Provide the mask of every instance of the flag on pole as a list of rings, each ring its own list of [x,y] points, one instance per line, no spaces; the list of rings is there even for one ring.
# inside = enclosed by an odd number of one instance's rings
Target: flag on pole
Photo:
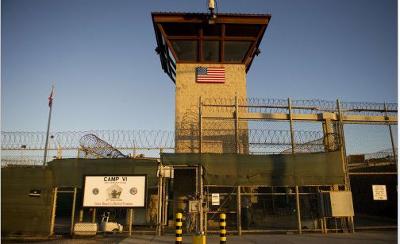
[[[44,154],[43,166],[45,166],[47,161],[48,142],[49,137],[50,123],[51,119],[52,105],[55,94],[54,84],[53,82],[52,87],[50,94],[48,98],[49,112],[47,128],[46,137],[45,147]]]
[[[225,81],[225,71],[224,67],[196,67],[196,82],[201,83],[224,83]]]
[[[51,107],[53,102],[53,99],[55,94],[54,89],[54,85],[52,85],[51,93],[50,94],[48,98],[48,103],[49,107]]]

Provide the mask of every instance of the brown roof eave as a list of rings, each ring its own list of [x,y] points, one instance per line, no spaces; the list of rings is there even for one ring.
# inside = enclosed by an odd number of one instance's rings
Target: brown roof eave
[[[180,13],[166,12],[168,13],[160,12],[152,12],[153,22],[162,23],[168,22],[181,23],[202,23],[211,16],[207,13]],[[238,24],[268,24],[269,20],[272,16],[269,14],[231,14],[217,13],[217,16],[215,20],[214,19],[215,23]]]
[[[160,60],[161,65],[163,70],[171,79],[175,84],[175,80],[172,73],[175,73],[175,71],[171,70],[170,63],[171,62],[168,57],[168,53],[165,53],[163,49],[164,47],[162,40],[162,35],[158,27],[156,22],[154,20],[154,16],[152,12],[153,24],[153,26],[155,33],[157,45],[158,53]],[[173,67],[176,64],[172,64]]]
[[[259,44],[260,46],[261,41],[264,37],[264,35],[268,27],[269,20],[267,24],[266,24],[265,28],[263,28],[261,35],[260,33],[260,38],[258,38],[255,50],[259,49]],[[255,55],[255,53],[253,53],[251,59],[246,68],[246,73],[247,73],[251,66],[253,61],[254,61]],[[271,19],[271,16],[270,17]]]

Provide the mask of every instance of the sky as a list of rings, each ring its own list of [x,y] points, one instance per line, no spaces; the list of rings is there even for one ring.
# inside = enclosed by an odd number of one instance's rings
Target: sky
[[[156,43],[151,18],[151,11],[207,12],[206,0],[154,0],[148,1],[114,0],[1,0],[1,131],[46,131],[48,115],[48,98],[53,80],[56,87],[51,126],[52,131],[108,129],[151,129],[174,130],[175,85],[161,69],[160,61],[155,51]],[[260,46],[261,53],[254,61],[247,77],[248,97],[273,98],[314,99],[334,100],[338,98],[344,101],[397,102],[397,0],[255,0],[218,0],[218,12],[251,13],[270,13],[272,18]]]

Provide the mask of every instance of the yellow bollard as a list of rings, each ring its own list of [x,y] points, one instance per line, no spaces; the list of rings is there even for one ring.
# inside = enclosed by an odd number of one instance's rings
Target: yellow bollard
[[[222,213],[220,215],[220,244],[226,244],[226,233],[227,235],[226,228],[226,214]]]
[[[182,213],[177,213],[176,216],[176,242],[174,243],[178,244],[182,244]]]
[[[195,235],[193,236],[193,240],[192,244],[206,244],[206,236],[203,234],[197,234],[199,235]]]

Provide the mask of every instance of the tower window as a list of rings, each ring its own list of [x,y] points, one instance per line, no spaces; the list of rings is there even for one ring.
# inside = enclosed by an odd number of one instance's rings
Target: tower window
[[[179,60],[186,61],[197,61],[198,57],[197,53],[198,47],[197,41],[195,40],[177,40],[172,42],[172,45],[175,52]]]
[[[235,62],[242,62],[252,43],[251,41],[225,41],[224,48],[224,61]]]
[[[218,41],[204,41],[203,44],[203,57],[204,61],[212,61],[217,62],[219,61],[220,47],[220,42]]]

